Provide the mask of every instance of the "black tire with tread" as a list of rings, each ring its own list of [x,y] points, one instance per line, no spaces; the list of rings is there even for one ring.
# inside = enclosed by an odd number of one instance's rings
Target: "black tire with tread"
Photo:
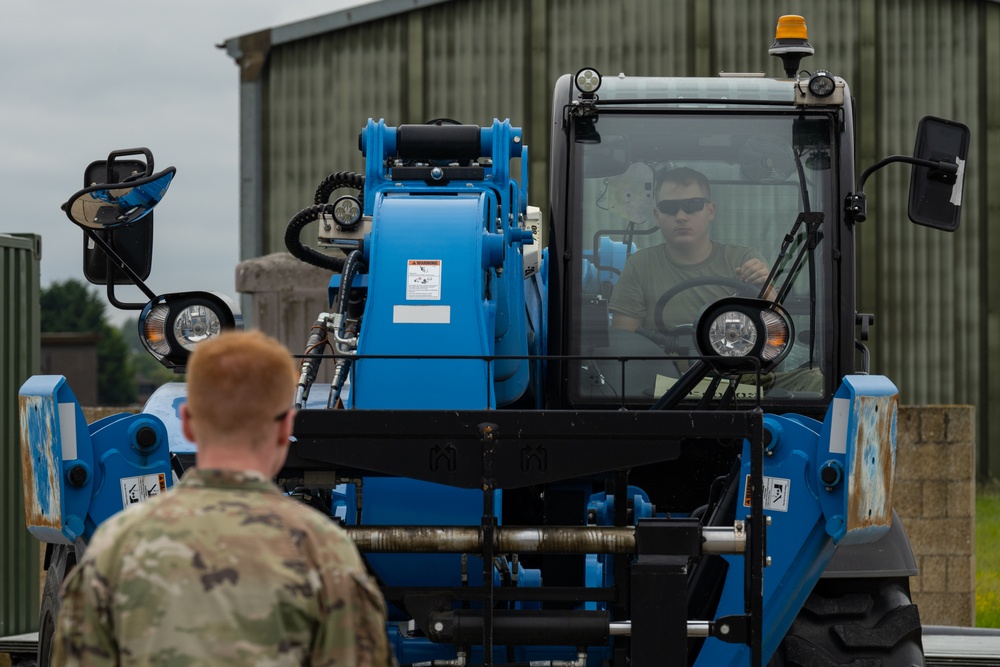
[[[50,667],[55,626],[55,622],[61,605],[61,587],[63,582],[76,563],[76,555],[75,548],[70,545],[52,545],[52,552],[49,566],[47,570],[40,611],[37,662],[38,667]]]
[[[910,597],[908,580],[894,579],[820,579],[768,665],[772,667],[823,667],[835,665],[850,665],[854,667],[924,667],[919,614]]]

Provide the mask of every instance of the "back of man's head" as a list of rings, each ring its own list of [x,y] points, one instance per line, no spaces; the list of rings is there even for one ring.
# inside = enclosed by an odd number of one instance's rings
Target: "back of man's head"
[[[297,377],[296,365],[288,349],[278,341],[257,331],[229,332],[197,346],[190,359],[186,370],[188,396],[187,407],[195,434],[200,441],[245,434],[252,443],[254,434],[264,431],[280,416],[291,408]]]

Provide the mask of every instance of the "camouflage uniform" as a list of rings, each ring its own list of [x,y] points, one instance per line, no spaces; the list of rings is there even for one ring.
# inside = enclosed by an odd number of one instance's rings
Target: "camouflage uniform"
[[[385,602],[368,575],[354,545],[330,519],[296,501],[281,497],[280,491],[259,473],[192,469],[172,491],[114,516],[96,531],[83,559],[66,580],[53,649],[53,665],[362,665],[383,666],[395,663],[387,643]]]

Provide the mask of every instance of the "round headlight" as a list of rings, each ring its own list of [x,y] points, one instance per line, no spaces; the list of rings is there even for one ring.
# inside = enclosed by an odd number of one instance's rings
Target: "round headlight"
[[[696,341],[700,354],[707,356],[739,358],[750,357],[759,359],[761,372],[769,372],[782,361],[791,349],[793,337],[793,327],[791,317],[781,305],[766,300],[737,297],[728,297],[719,300],[704,309],[696,325]]]
[[[602,81],[601,75],[594,68],[583,68],[577,72],[574,78],[575,85],[580,92],[588,95],[592,95],[600,88]]]
[[[221,334],[223,330],[241,325],[241,318],[223,296],[205,292],[189,292],[163,295],[148,303],[139,318],[139,332],[141,341],[146,348],[160,363],[169,368],[185,367],[189,355],[197,345]]]
[[[809,90],[815,97],[824,98],[830,96],[835,90],[835,83],[831,74],[824,70],[819,70],[813,74],[809,80],[808,85]]]
[[[338,198],[333,205],[333,216],[335,221],[340,228],[346,230],[352,230],[357,226],[362,214],[362,209],[360,201],[356,197],[349,195],[345,195]]]
[[[209,339],[218,336],[221,332],[221,323],[218,313],[204,304],[194,304],[184,308],[175,317],[173,323],[173,333],[175,338],[184,349],[192,351],[196,345]]]
[[[717,315],[710,324],[708,333],[710,346],[715,353],[720,356],[747,356],[752,353],[757,341],[758,332],[756,324],[747,314],[736,311],[728,311]]]

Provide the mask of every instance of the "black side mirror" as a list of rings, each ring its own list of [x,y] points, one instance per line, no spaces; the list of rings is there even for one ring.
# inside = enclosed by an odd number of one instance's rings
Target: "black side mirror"
[[[92,284],[133,284],[134,280],[111,261],[99,242],[103,242],[144,281],[151,273],[153,228],[152,210],[164,195],[175,173],[175,168],[169,168],[157,174],[152,173],[153,163],[151,153],[146,149],[128,149],[112,152],[106,160],[95,161],[88,166],[84,174],[84,189],[74,194],[62,207],[70,219],[85,230],[83,237],[83,253],[84,275]],[[142,153],[146,160],[116,158]]]
[[[926,115],[919,123],[914,151],[914,158],[938,163],[937,167],[914,164],[911,170],[908,210],[908,216],[912,222],[946,231],[955,231],[959,227],[966,161],[970,138],[969,128],[962,123]]]

